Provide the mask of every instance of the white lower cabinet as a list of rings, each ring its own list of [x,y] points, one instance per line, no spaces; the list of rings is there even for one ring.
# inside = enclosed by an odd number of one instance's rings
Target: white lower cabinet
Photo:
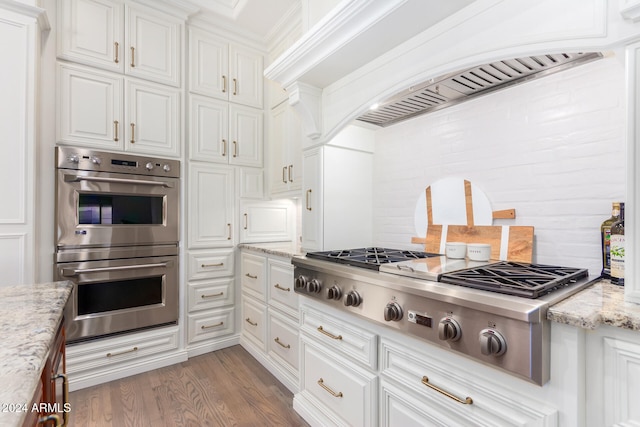
[[[588,331],[586,339],[586,392],[586,421],[588,427],[613,426],[636,426],[640,425],[640,363],[640,342],[637,331],[626,330],[619,328],[602,326],[595,331]]]
[[[243,250],[240,254],[242,297],[242,309],[241,344],[251,354],[290,390],[294,393],[298,391],[299,373],[299,338],[298,297],[293,290],[294,286],[293,269],[289,258],[270,254]]]
[[[234,254],[232,247],[223,249],[193,250],[188,252],[186,303],[186,324],[187,349],[190,357],[225,347],[237,343],[237,335],[235,335],[235,303]]]
[[[301,328],[300,392],[294,395],[294,409],[314,427],[341,426],[356,426],[414,427],[423,426],[458,427],[541,426],[556,427],[560,424],[558,409],[528,392],[533,385],[514,386],[513,380],[493,376],[477,363],[401,334],[391,329],[333,309],[313,300],[302,297],[300,306]]]
[[[170,326],[165,328],[161,328],[83,343],[68,345],[66,349],[66,369],[70,382],[70,389],[75,390],[133,375],[188,360],[185,352],[179,351],[179,326]]]

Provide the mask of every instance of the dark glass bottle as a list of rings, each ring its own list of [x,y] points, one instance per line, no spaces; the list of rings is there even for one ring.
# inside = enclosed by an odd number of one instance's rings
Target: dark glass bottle
[[[619,218],[620,206],[620,202],[612,202],[612,212],[611,217],[604,221],[601,225],[601,245],[602,267],[601,277],[605,278],[610,278],[610,239],[611,227]]]
[[[624,285],[624,272],[625,250],[624,219],[624,203],[620,203],[620,215],[619,220],[614,223],[611,227],[610,244],[611,277],[611,282],[618,285]]]

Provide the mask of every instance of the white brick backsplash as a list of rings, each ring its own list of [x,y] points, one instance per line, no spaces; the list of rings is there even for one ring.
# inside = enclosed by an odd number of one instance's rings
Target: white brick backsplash
[[[626,189],[625,113],[624,72],[621,62],[613,56],[504,90],[376,131],[376,150],[374,160],[374,243],[383,246],[420,249],[420,245],[411,245],[410,240],[414,234],[414,212],[418,197],[427,186],[439,179],[453,176],[467,179],[486,193],[494,210],[516,208],[516,220],[499,220],[497,224],[535,226],[534,262],[590,268],[592,273],[599,273],[601,268],[599,227],[602,221],[610,216],[611,201],[623,201]]]

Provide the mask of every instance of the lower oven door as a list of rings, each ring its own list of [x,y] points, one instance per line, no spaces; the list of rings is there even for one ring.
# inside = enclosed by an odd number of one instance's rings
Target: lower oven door
[[[74,284],[73,294],[66,308],[67,342],[74,342],[122,332],[162,325],[176,323],[178,318],[178,256],[173,256],[62,263],[56,264],[56,280],[71,280]]]

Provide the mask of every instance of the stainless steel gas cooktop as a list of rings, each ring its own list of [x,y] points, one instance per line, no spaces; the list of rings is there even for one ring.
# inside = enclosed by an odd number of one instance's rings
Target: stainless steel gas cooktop
[[[550,323],[545,319],[548,307],[591,284],[598,277],[590,277],[586,269],[502,261],[486,262],[448,259],[442,255],[413,251],[373,247],[335,251],[313,252],[293,258],[296,292],[331,305],[339,309],[388,326],[506,371],[541,385],[549,380]]]

